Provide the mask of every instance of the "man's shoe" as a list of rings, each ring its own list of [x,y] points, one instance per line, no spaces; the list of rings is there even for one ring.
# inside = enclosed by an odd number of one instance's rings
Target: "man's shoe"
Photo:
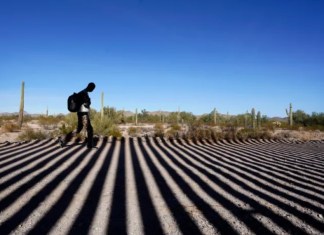
[[[64,141],[61,139],[59,139],[59,143],[61,148],[63,148],[65,145]]]

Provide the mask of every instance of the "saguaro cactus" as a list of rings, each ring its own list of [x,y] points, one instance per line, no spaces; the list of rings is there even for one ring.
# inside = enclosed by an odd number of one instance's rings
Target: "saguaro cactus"
[[[262,112],[258,111],[257,116],[257,128],[260,129],[261,127],[261,113]]]
[[[292,108],[292,104],[290,103],[289,109],[289,113],[287,109],[286,108],[286,113],[288,117],[288,122],[289,126],[293,126],[293,115]]]
[[[25,87],[24,81],[22,81],[21,92],[20,107],[18,121],[18,125],[20,129],[22,127],[24,112],[24,85]]]
[[[177,118],[177,124],[181,123],[180,122],[180,107],[178,107]]]
[[[136,107],[135,114],[135,124],[137,127],[138,121],[138,112]]]
[[[254,130],[256,126],[255,119],[255,110],[256,109],[252,108],[251,113],[252,127]]]
[[[103,120],[104,114],[104,94],[102,91],[101,96],[101,120]]]
[[[244,116],[244,122],[245,128],[248,128],[248,119],[249,113],[247,110]]]
[[[213,112],[214,118],[214,125],[218,124],[217,123],[217,112],[215,107]]]

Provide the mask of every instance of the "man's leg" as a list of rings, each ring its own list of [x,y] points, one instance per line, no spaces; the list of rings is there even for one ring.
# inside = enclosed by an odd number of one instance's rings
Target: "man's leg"
[[[83,128],[83,117],[84,113],[82,113],[78,112],[77,115],[78,119],[78,123],[77,128],[76,130],[72,131],[67,134],[62,138],[59,139],[60,146],[63,147],[78,133],[80,133]]]
[[[79,112],[77,113],[78,119],[78,124],[77,128],[76,133],[80,133],[82,130],[84,125],[85,125],[84,121],[84,117],[86,114],[87,113]]]
[[[86,114],[88,115],[84,115],[84,124],[86,128],[87,132],[87,146],[88,148],[92,148],[93,146],[93,128],[91,124],[90,119],[89,113]]]

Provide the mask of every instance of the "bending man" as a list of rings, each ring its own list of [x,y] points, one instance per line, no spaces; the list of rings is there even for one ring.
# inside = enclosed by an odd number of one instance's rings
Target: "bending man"
[[[87,131],[87,147],[92,149],[93,145],[93,129],[90,120],[90,110],[91,100],[88,94],[88,92],[92,92],[95,88],[95,84],[91,82],[86,88],[78,93],[78,98],[81,105],[79,111],[77,112],[78,122],[77,130],[69,133],[66,135],[64,139],[60,139],[60,143],[61,147],[64,147],[69,140],[75,135],[81,132],[84,127]]]

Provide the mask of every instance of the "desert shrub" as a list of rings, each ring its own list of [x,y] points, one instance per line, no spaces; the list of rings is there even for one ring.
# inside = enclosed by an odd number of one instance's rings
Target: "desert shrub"
[[[292,138],[293,136],[291,132],[289,131],[281,131],[283,132],[279,132],[274,135],[274,138],[277,139],[283,139]]]
[[[271,133],[267,130],[260,130],[246,129],[242,129],[237,132],[235,137],[240,140],[255,139],[271,139],[272,137]]]
[[[172,124],[170,127],[170,128],[165,134],[166,137],[174,139],[172,138],[178,138],[184,133],[181,133],[181,126],[177,124]]]
[[[56,128],[61,121],[64,121],[64,117],[60,116],[40,116],[38,119],[39,124],[45,128],[46,129],[52,129]]]
[[[6,132],[14,132],[19,130],[19,126],[15,123],[11,122],[6,122],[1,126],[3,131]]]
[[[164,137],[164,128],[163,124],[159,123],[157,123],[156,125],[155,123],[154,130],[154,136],[157,137],[162,137],[160,138]]]
[[[110,136],[120,139],[122,136],[122,134],[120,130],[117,126],[113,126],[110,130],[109,132],[109,136]]]
[[[129,136],[134,137],[135,137],[141,134],[142,132],[142,128],[138,127],[130,127],[128,130],[128,132]]]
[[[77,127],[77,122],[78,122],[77,118],[77,114],[73,113],[68,113],[70,114],[65,115],[64,120],[64,122],[60,128],[60,131],[63,133],[61,134],[66,134],[76,129]]]
[[[109,136],[114,128],[115,128],[115,126],[113,122],[108,116],[104,115],[102,119],[100,113],[96,113],[93,118],[92,120],[92,124],[94,131],[95,134],[105,136]]]
[[[23,141],[36,140],[34,139],[40,140],[48,138],[50,138],[50,135],[44,132],[40,131],[36,131],[30,128],[28,128],[22,132],[18,137],[18,140]]]
[[[259,134],[258,138],[261,139],[272,139],[272,135],[270,131],[266,130],[262,130],[264,131],[259,132]]]
[[[243,129],[239,131],[238,131],[236,135],[236,138],[240,140],[246,140],[250,138],[251,137],[250,133],[251,135],[251,130],[247,129]]]
[[[171,127],[172,130],[175,131],[180,131],[181,130],[181,126],[177,124],[172,124]]]
[[[231,140],[235,139],[238,131],[238,128],[236,126],[232,125],[228,125],[223,127],[222,128],[223,139],[230,140]]]
[[[211,135],[211,139],[215,141],[219,140],[224,139],[224,134],[223,132],[219,132],[214,130],[212,130]]]

